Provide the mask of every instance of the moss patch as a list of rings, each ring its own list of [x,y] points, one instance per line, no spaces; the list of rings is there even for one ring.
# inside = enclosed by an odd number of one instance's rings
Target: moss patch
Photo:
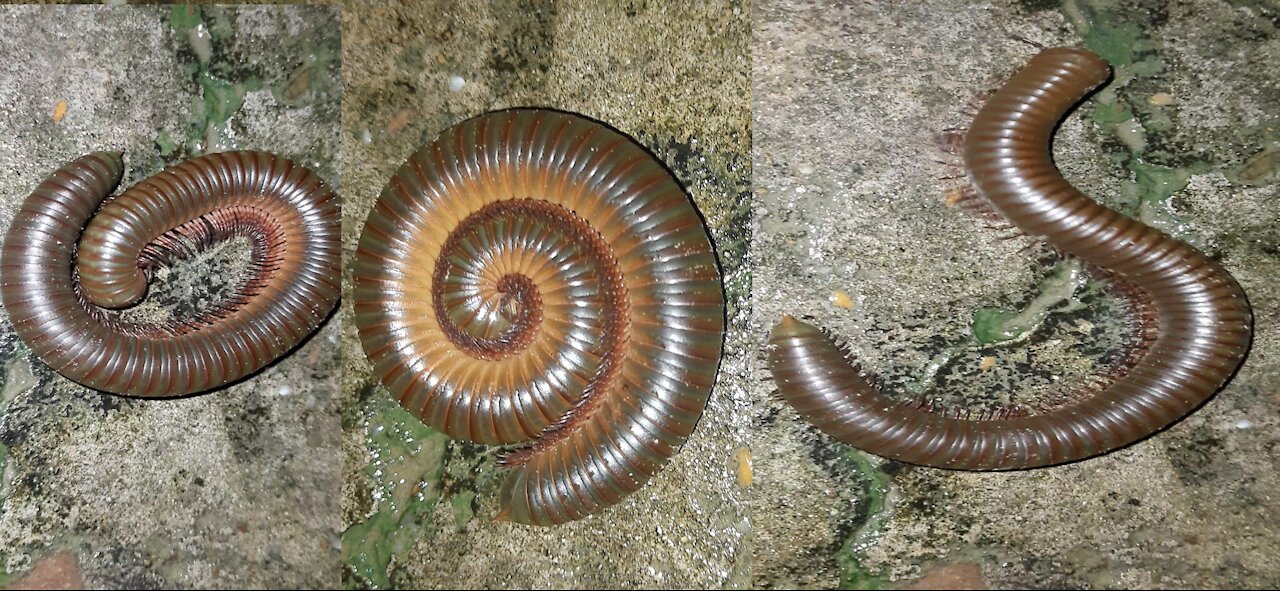
[[[840,588],[845,589],[882,589],[888,587],[888,578],[886,574],[866,568],[863,564],[866,550],[876,544],[882,536],[887,518],[885,503],[888,487],[889,476],[876,468],[864,453],[850,449],[845,455],[854,467],[854,474],[863,486],[863,511],[865,517],[862,526],[846,540],[835,557],[840,570]]]
[[[400,406],[384,397],[376,397],[366,404],[366,448],[372,458],[366,469],[375,484],[373,495],[373,513],[366,521],[350,526],[342,535],[343,558],[347,575],[344,583],[347,587],[368,586],[387,589],[391,584],[388,568],[393,557],[408,552],[422,535],[430,535],[432,526],[429,515],[442,497],[441,484],[448,437],[425,426]],[[457,501],[454,501],[455,515],[459,514]]]

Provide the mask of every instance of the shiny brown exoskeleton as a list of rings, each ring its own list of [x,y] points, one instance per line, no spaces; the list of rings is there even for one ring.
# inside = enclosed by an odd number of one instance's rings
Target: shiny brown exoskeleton
[[[0,263],[0,294],[16,333],[39,358],[67,378],[98,390],[140,397],[179,396],[217,388],[252,374],[290,350],[324,321],[339,298],[339,200],[316,175],[284,158],[261,152],[233,152],[212,154],[189,160],[140,182],[98,208],[122,178],[123,164],[120,153],[96,152],[64,165],[38,186],[26,200],[7,231]],[[192,318],[181,318],[159,325],[131,325],[105,311],[134,304],[146,294],[149,272],[208,245],[235,236],[248,237],[252,250],[251,272],[228,300]]]
[[[911,463],[954,469],[992,470],[1040,467],[1086,458],[1123,447],[1169,425],[1194,410],[1224,385],[1244,358],[1251,340],[1251,312],[1243,291],[1222,265],[1185,243],[1097,203],[1063,180],[1052,160],[1049,144],[1056,126],[1069,109],[1110,76],[1109,64],[1084,49],[1058,48],[1044,50],[987,101],[964,136],[964,164],[980,195],[1026,234],[1040,237],[1062,252],[1079,257],[1139,291],[1144,305],[1153,309],[1155,342],[1142,346],[1131,367],[1093,395],[1037,415],[1005,418],[968,418],[949,416],[887,398],[848,361],[830,335],[788,316],[772,330],[770,366],[782,397],[808,420],[833,437],[871,453]]]
[[[631,139],[588,119],[553,111],[521,109],[491,113],[460,123],[417,152],[394,174],[365,223],[353,266],[355,319],[365,352],[391,395],[429,426],[456,438],[490,444],[531,443],[503,459],[510,472],[501,488],[501,519],[546,526],[579,519],[615,504],[640,487],[679,449],[699,421],[715,378],[723,341],[725,301],[710,239],[692,202],[664,167]]]

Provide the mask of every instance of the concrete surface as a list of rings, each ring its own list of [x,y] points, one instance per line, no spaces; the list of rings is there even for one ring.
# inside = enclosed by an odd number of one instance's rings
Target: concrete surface
[[[0,452],[5,452],[0,487],[0,572],[24,585],[83,584],[94,588],[314,587],[338,581],[339,547],[337,372],[340,368],[337,323],[333,321],[293,354],[247,381],[217,392],[176,400],[138,400],[94,392],[60,377],[30,355],[0,313]],[[0,190],[0,232],[5,230],[24,197],[46,176],[63,163],[92,150],[124,150],[127,185],[193,155],[230,148],[264,149],[290,156],[336,184],[338,171],[339,33],[337,10],[329,7],[227,8],[0,6]],[[234,240],[177,266],[153,287],[146,306],[129,314],[157,318],[209,305],[235,280],[247,257],[246,242]]]
[[[1087,193],[1171,231],[1222,259],[1250,296],[1256,318],[1254,350],[1233,382],[1203,408],[1165,432],[1116,453],[1067,466],[1011,473],[963,473],[913,467],[872,458],[802,425],[794,412],[766,399],[773,383],[761,377],[752,389],[756,485],[750,501],[754,533],[753,584],[760,587],[896,587],[917,583],[1003,588],[1275,587],[1280,580],[1277,496],[1280,318],[1280,174],[1276,173],[1280,103],[1278,13],[1275,3],[1218,1],[824,2],[758,0],[753,11],[754,227],[751,347],[763,347],[770,327],[784,313],[809,315],[848,339],[855,355],[886,378],[896,396],[941,395],[949,406],[1014,405],[1035,410],[1079,394],[1075,385],[1125,341],[1122,304],[1082,282],[1060,280],[1071,268],[1025,237],[1005,240],[974,214],[944,204],[956,170],[936,162],[935,132],[967,124],[963,106],[980,91],[995,88],[1037,51],[1028,41],[1050,46],[1085,43],[1118,66],[1114,82],[1071,116],[1055,137],[1055,156],[1066,177]],[[1007,338],[979,340],[993,315],[984,309],[1024,316]],[[762,360],[754,366],[757,378],[768,375]]]
[[[582,113],[630,134],[669,165],[707,218],[726,274],[731,326],[719,382],[694,436],[655,479],[618,506],[582,521],[550,529],[493,523],[501,472],[494,467],[495,450],[447,441],[404,414],[370,375],[352,323],[344,322],[344,584],[351,586],[446,587],[746,587],[752,544],[746,491],[738,484],[749,415],[745,304],[750,279],[743,267],[749,185],[749,8],[735,2],[494,2],[482,3],[421,2],[344,11],[344,119],[345,247],[353,252],[365,217],[384,184],[411,153],[451,125],[489,110],[517,106],[546,106]]]

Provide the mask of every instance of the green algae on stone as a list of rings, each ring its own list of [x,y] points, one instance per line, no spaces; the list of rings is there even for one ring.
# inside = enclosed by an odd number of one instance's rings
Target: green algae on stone
[[[1118,70],[1134,67],[1143,75],[1151,75],[1163,68],[1158,61],[1149,61],[1149,54],[1156,44],[1145,35],[1142,28],[1126,19],[1127,15],[1118,15],[1110,0],[1069,0],[1062,5],[1064,13],[1080,35],[1086,47],[1100,56]]]
[[[1109,61],[1115,69],[1115,78],[1097,97],[1093,120],[1101,128],[1109,131],[1129,148],[1129,154],[1117,156],[1116,161],[1133,172],[1133,180],[1124,187],[1125,202],[1118,205],[1120,211],[1197,247],[1203,247],[1200,238],[1189,224],[1174,213],[1169,199],[1189,184],[1192,176],[1209,172],[1213,167],[1207,162],[1197,161],[1177,166],[1166,166],[1152,162],[1153,158],[1164,162],[1180,160],[1178,156],[1159,152],[1145,156],[1148,135],[1174,132],[1174,123],[1164,104],[1136,100],[1126,101],[1120,95],[1138,92],[1130,88],[1136,82],[1156,79],[1165,72],[1157,50],[1158,44],[1147,36],[1138,25],[1126,20],[1139,17],[1105,0],[1080,0],[1064,4],[1064,11],[1083,38],[1087,47]],[[1221,171],[1230,179],[1251,185],[1250,179],[1266,175],[1275,165],[1268,147],[1241,166]]]
[[[175,153],[177,148],[177,144],[166,130],[161,130],[157,133],[156,142],[158,153],[163,157],[167,157]]]
[[[1130,150],[1118,160],[1134,174],[1134,180],[1125,187],[1127,202],[1119,204],[1122,212],[1196,245],[1197,241],[1189,226],[1171,211],[1169,197],[1187,186],[1191,175],[1207,171],[1209,167],[1202,162],[1179,168],[1173,168],[1150,163],[1142,158],[1148,144],[1147,132],[1159,132],[1172,126],[1171,119],[1156,105],[1139,102],[1132,105],[1120,96],[1134,80],[1153,78],[1163,71],[1163,65],[1155,49],[1156,44],[1145,36],[1140,27],[1122,20],[1133,16],[1119,13],[1109,3],[1098,0],[1067,3],[1068,16],[1081,34],[1087,47],[1111,63],[1115,71],[1115,78],[1097,97],[1092,119],[1101,129],[1108,130]],[[1139,52],[1145,55],[1143,59],[1134,61]],[[1134,110],[1139,106],[1143,111],[1140,117]]]
[[[1115,67],[1127,66],[1134,63],[1135,47],[1142,38],[1141,29],[1130,23],[1117,23],[1113,21],[1110,15],[1104,13],[1099,15],[1091,22],[1090,26],[1083,36],[1084,44]]]
[[[212,41],[210,31],[203,25],[202,14],[199,8],[191,5],[178,5],[171,9],[170,23],[174,30],[183,34],[194,55],[202,66],[207,65],[212,56]]]
[[[835,557],[840,570],[840,589],[882,589],[887,587],[888,578],[885,574],[870,570],[863,566],[865,551],[877,543],[883,535],[888,516],[886,510],[889,476],[875,467],[865,453],[850,449],[844,456],[851,462],[856,476],[862,482],[864,505],[862,525],[845,541]]]
[[[391,585],[387,570],[392,557],[394,543],[390,540],[400,529],[403,515],[387,512],[379,512],[365,522],[351,526],[342,534],[342,548],[344,564],[361,580],[357,581],[344,581],[344,588],[360,588],[366,586],[377,588],[387,588]]]
[[[972,332],[979,343],[988,344],[1014,339],[1025,331],[1025,328],[1018,326],[1015,321],[1019,315],[1017,312],[1001,308],[980,308],[973,313]]]
[[[1093,116],[1094,122],[1100,125],[1114,124],[1128,121],[1132,119],[1133,115],[1131,110],[1127,104],[1120,100],[1107,103],[1101,103],[1094,109]]]
[[[170,25],[176,30],[182,32],[198,27],[202,21],[200,7],[188,4],[186,5],[175,5],[171,7],[170,16]]]
[[[1025,337],[1044,324],[1051,314],[1072,312],[1086,306],[1081,300],[1082,292],[1090,283],[1081,263],[1073,258],[1058,263],[1035,289],[1036,294],[1020,311],[997,307],[981,307],[974,311],[970,324],[971,336],[957,341],[945,347],[930,360],[921,374],[906,385],[905,389],[909,394],[918,395],[930,389],[939,371],[975,345],[985,346],[1016,341]]]
[[[195,103],[189,118],[191,125],[187,135],[191,153],[196,154],[212,151],[222,134],[214,127],[224,125],[243,103],[244,89],[209,74],[209,63],[212,53],[211,41],[207,35],[198,35],[203,22],[201,9],[193,6],[174,6],[171,10],[170,24],[175,30],[183,35],[197,60],[197,64],[186,64],[184,68],[201,90],[201,100]]]
[[[264,86],[258,76],[246,75],[242,81],[236,82],[225,79],[225,75],[215,75],[215,71],[224,72],[227,68],[218,68],[212,63],[213,43],[228,40],[231,34],[231,24],[225,16],[218,18],[222,13],[216,11],[206,14],[196,7],[176,6],[172,9],[170,22],[175,31],[182,33],[197,60],[197,64],[186,64],[184,68],[201,90],[201,101],[193,104],[187,141],[191,144],[191,153],[212,152],[234,147],[223,144],[231,118],[242,108],[247,93],[259,90]],[[204,27],[203,17],[208,17],[216,22],[215,26]],[[336,55],[334,51],[327,52]]]
[[[453,510],[453,514],[456,527],[460,530],[474,517],[474,511],[472,506],[476,496],[475,492],[471,491],[462,491],[450,496],[450,502]]]
[[[1067,305],[1062,311],[1073,310],[1083,306],[1075,296],[1088,280],[1078,259],[1071,259],[1059,263],[1037,289],[1038,293],[1020,312],[997,308],[981,308],[975,311],[971,325],[974,338],[980,343],[985,345],[1016,340],[1029,333],[1042,324],[1049,314],[1066,301]]]
[[[375,484],[373,514],[367,521],[350,526],[342,535],[343,560],[352,573],[374,588],[387,588],[391,583],[387,569],[393,556],[401,555],[411,549],[421,535],[430,533],[433,526],[429,515],[441,498],[441,481],[444,471],[444,457],[449,439],[445,434],[430,429],[398,404],[383,397],[376,397],[366,405],[366,447],[372,458],[366,469]]]
[[[1132,191],[1138,203],[1137,217],[1140,221],[1157,228],[1194,245],[1198,244],[1199,240],[1191,226],[1177,216],[1171,209],[1170,197],[1187,186],[1193,174],[1204,171],[1208,168],[1203,165],[1186,168],[1172,168],[1144,163],[1140,160],[1136,160],[1130,166],[1135,175],[1135,181],[1126,187],[1126,191]]]
[[[203,116],[209,125],[220,127],[224,127],[230,118],[242,107],[246,92],[260,88],[260,82],[252,79],[244,83],[231,83],[213,76],[207,71],[202,71],[198,77],[197,81],[203,93]]]

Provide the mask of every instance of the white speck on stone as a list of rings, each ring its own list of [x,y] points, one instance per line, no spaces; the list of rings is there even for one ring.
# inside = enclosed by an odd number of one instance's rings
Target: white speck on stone
[[[461,91],[464,86],[466,82],[464,78],[458,75],[454,75],[449,78],[448,84],[450,92],[457,92]]]
[[[280,396],[287,396],[291,394],[292,390],[291,386],[287,385],[283,385],[279,388],[278,392]]]
[[[1235,427],[1242,430],[1249,429],[1253,427],[1253,423],[1248,419],[1240,419],[1235,423]]]
[[[367,129],[362,131],[361,137],[361,141],[366,144],[371,143],[372,139],[371,132]]]

